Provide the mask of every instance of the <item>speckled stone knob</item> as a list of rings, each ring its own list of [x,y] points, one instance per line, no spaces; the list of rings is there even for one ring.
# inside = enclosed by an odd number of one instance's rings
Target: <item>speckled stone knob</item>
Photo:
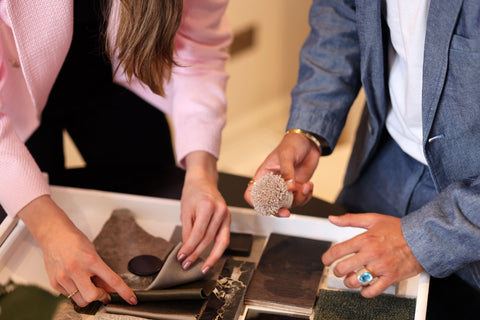
[[[290,208],[293,202],[293,192],[286,190],[288,189],[288,185],[284,179],[279,175],[271,172],[258,179],[253,185],[251,191],[252,204],[255,210],[258,214],[267,216],[276,214],[280,208]]]

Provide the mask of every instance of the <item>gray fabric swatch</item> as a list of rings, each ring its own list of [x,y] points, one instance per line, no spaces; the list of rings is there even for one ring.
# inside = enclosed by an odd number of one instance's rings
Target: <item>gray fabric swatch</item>
[[[397,297],[387,294],[383,294],[374,298],[364,298],[357,292],[352,291],[330,290],[320,290],[318,299],[315,308],[315,313],[314,320],[382,320],[386,319],[393,320],[413,320],[415,316],[416,299]]]
[[[175,247],[172,243],[160,237],[153,236],[141,228],[136,222],[133,213],[127,209],[118,209],[113,211],[111,217],[107,220],[99,234],[93,242],[98,253],[109,267],[121,276],[130,287],[135,290],[141,290],[162,289],[198,280],[204,277],[201,271],[203,260],[199,258],[186,272],[181,266],[176,257],[182,243],[178,243]],[[128,261],[139,255],[152,255],[157,257],[164,261],[164,265],[157,275],[149,276],[139,276],[132,273],[128,270]]]

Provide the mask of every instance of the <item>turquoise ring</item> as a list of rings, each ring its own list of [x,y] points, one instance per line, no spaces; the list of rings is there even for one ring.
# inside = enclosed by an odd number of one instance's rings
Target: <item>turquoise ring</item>
[[[371,284],[372,282],[375,278],[369,270],[364,267],[362,267],[362,268],[356,271],[358,281],[364,286]]]

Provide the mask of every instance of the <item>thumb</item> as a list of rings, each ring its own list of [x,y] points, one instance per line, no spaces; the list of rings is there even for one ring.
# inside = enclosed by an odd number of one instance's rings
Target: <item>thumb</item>
[[[339,216],[329,216],[328,218],[331,223],[337,226],[344,227],[356,227],[360,228],[369,229],[373,223],[372,219],[374,218],[369,214],[356,214],[349,213]]]

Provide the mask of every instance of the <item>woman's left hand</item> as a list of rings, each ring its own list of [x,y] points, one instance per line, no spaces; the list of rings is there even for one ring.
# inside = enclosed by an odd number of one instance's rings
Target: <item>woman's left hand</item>
[[[186,175],[181,200],[181,212],[183,247],[178,251],[177,259],[182,262],[182,267],[187,270],[198,258],[205,249],[214,241],[213,248],[201,268],[203,273],[207,273],[211,268],[219,259],[229,244],[231,215],[224,200],[217,187],[218,179],[218,173],[216,167],[216,160],[211,154],[201,151],[195,151],[186,156]]]

